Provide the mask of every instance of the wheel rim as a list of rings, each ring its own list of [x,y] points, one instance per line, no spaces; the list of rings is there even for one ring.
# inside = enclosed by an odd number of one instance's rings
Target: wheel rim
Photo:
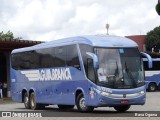
[[[153,85],[152,84],[150,88],[153,92],[155,90],[155,86]]]
[[[80,99],[79,104],[79,105],[81,109],[85,109],[86,107],[85,102],[85,98],[84,97]]]
[[[29,100],[28,96],[25,96],[24,101],[25,106],[27,106],[29,101]]]
[[[35,106],[35,99],[33,95],[31,97],[31,107],[34,108]]]

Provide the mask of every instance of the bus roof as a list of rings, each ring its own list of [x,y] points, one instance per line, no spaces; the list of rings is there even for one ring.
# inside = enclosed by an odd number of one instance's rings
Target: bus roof
[[[74,44],[81,43],[90,45],[96,47],[109,47],[111,48],[116,47],[114,48],[119,47],[137,47],[137,44],[133,41],[129,39],[124,37],[105,35],[90,35],[86,36],[80,36],[67,38],[56,40],[51,41],[43,43],[29,47],[17,49],[13,50],[12,53],[14,53],[28,51],[37,49],[46,48],[60,46]]]

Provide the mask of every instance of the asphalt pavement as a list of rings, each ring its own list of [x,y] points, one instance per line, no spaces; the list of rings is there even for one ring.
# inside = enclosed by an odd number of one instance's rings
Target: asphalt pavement
[[[47,107],[43,110],[38,111],[34,111],[29,109],[25,109],[23,103],[19,103],[13,102],[9,99],[8,98],[8,102],[0,101],[0,111],[8,111],[8,112],[12,111],[24,112],[28,112],[25,114],[32,113],[41,113],[42,115],[43,116],[53,116],[51,117],[44,118],[47,119],[56,118],[61,120],[63,119],[68,120],[80,118],[78,119],[92,119],[93,120],[93,118],[98,120],[99,116],[102,120],[106,118],[115,119],[121,119],[121,118],[129,120],[128,119],[128,117],[132,119],[133,119],[136,117],[138,117],[138,119],[148,119],[152,117],[152,119],[159,119],[159,118],[151,116],[150,115],[158,114],[160,116],[160,92],[147,92],[147,95],[146,104],[142,106],[136,105],[131,107],[127,112],[123,113],[117,113],[113,108],[105,107],[101,107],[97,108],[91,113],[82,113],[78,112],[76,106],[74,109],[69,111],[65,111],[59,110],[57,106],[55,105],[51,105]],[[40,118],[39,118],[35,118],[33,119],[40,120]],[[10,118],[6,118],[4,119],[8,119]],[[150,116],[145,116],[148,115]],[[158,110],[159,112],[157,112]],[[64,118],[61,118],[62,117]]]

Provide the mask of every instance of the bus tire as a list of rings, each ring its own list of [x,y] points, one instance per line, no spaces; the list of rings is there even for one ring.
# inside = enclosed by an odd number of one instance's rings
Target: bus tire
[[[115,106],[114,109],[118,112],[123,112],[127,111],[130,107],[130,105],[123,105],[119,106]]]
[[[74,108],[74,105],[58,105],[58,108],[61,110],[70,110]]]
[[[94,109],[94,107],[90,106],[86,106],[85,103],[85,99],[83,94],[81,93],[77,96],[76,101],[76,105],[78,109],[78,111],[83,112],[92,112]]]
[[[148,90],[149,92],[153,92],[157,90],[157,85],[154,83],[150,83],[148,86]]]
[[[30,109],[31,107],[30,106],[30,102],[29,97],[27,93],[28,92],[25,92],[23,98],[23,102],[26,109]]]
[[[41,106],[40,105],[36,103],[36,98],[34,93],[33,91],[30,95],[30,106],[32,110],[37,110],[41,108]]]

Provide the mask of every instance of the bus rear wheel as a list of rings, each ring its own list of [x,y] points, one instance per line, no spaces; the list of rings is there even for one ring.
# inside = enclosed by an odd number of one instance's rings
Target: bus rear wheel
[[[118,112],[123,112],[127,111],[130,107],[130,105],[123,105],[119,106],[115,106],[114,109]]]
[[[74,105],[58,105],[58,108],[61,110],[70,110],[74,108]]]
[[[30,106],[32,110],[44,109],[45,107],[45,105],[36,103],[36,98],[34,93],[33,91],[30,95]]]
[[[27,93],[28,92],[25,92],[23,98],[24,105],[26,109],[30,109],[30,104],[29,97]]]
[[[150,83],[148,87],[148,91],[151,92],[153,92],[157,90],[157,85],[154,83]]]
[[[90,106],[86,106],[84,95],[81,93],[77,96],[76,101],[76,103],[77,107],[80,112],[92,112],[94,109],[94,107]]]

